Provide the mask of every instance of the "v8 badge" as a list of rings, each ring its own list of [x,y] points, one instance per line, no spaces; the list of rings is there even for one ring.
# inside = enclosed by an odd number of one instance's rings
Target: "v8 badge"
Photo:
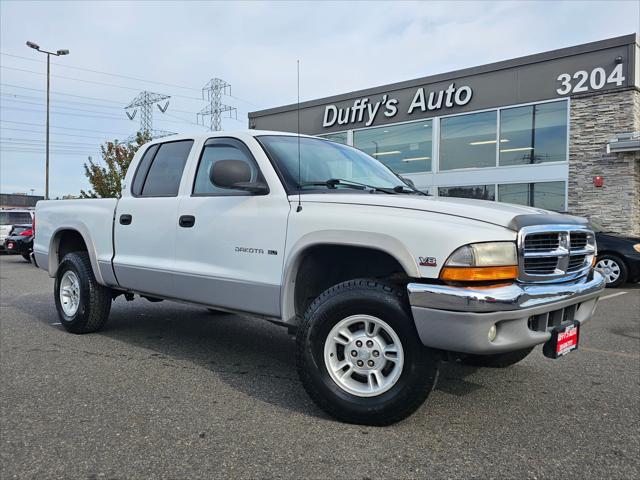
[[[435,267],[437,266],[437,261],[435,257],[418,257],[420,266]]]

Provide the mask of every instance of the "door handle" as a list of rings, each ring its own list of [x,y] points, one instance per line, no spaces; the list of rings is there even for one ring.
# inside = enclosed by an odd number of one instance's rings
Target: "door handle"
[[[130,225],[132,222],[132,215],[128,214],[125,214],[121,215],[119,220],[121,225]]]
[[[183,215],[179,217],[179,226],[186,228],[189,228],[194,226],[195,222],[195,217],[191,215]]]

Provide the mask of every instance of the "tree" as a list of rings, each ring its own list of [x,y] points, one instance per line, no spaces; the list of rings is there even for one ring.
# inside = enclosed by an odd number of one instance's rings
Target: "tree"
[[[146,143],[151,140],[150,135],[146,132],[137,132],[135,142],[129,143],[120,143],[116,140],[107,142],[100,146],[102,161],[96,163],[90,158],[88,163],[84,164],[85,173],[93,189],[88,191],[81,190],[80,194],[81,198],[117,198],[121,196],[122,184],[132,159],[139,148]]]

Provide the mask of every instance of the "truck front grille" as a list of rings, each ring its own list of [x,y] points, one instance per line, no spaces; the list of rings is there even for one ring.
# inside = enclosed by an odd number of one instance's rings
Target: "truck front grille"
[[[563,324],[574,320],[577,311],[581,304],[575,304],[564,308],[532,316],[528,320],[528,328],[533,331],[542,332],[548,331]]]
[[[583,226],[561,225],[542,226],[524,227],[519,234],[518,241],[520,280],[530,282],[543,282],[568,280],[585,274],[589,269],[596,251],[595,234]]]

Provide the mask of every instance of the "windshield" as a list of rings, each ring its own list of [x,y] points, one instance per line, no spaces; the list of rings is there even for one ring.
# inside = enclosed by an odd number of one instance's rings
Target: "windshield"
[[[298,190],[298,176],[300,176],[300,183],[302,192],[310,190],[326,189],[334,192],[352,188],[356,184],[365,185],[374,188],[391,189],[400,186],[410,189],[408,185],[380,162],[355,148],[331,142],[327,140],[303,137],[271,135],[258,137],[261,144],[282,175],[286,187],[289,192]],[[298,160],[298,139],[300,143],[300,166]]]

